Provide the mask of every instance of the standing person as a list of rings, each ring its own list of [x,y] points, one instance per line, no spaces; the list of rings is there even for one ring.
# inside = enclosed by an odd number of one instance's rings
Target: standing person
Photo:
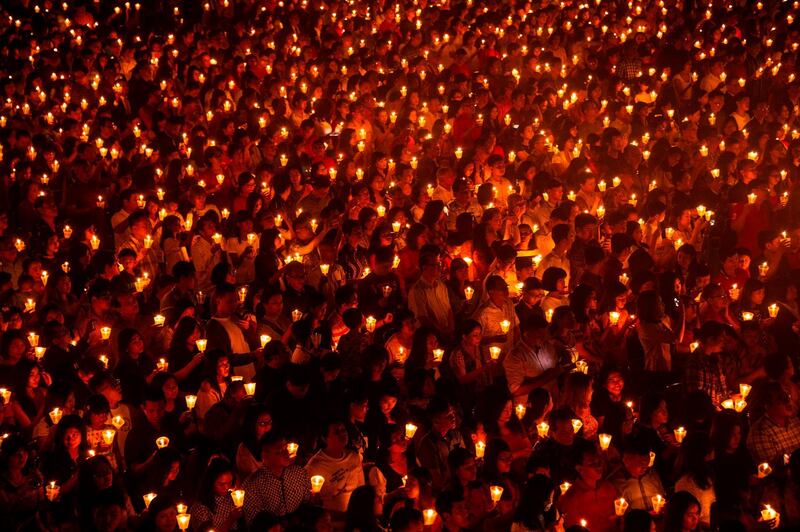
[[[235,476],[232,465],[225,458],[212,458],[201,477],[197,495],[197,501],[189,508],[192,519],[198,529],[205,527],[211,527],[222,532],[227,532],[240,529],[239,522],[242,515],[242,509],[235,506],[230,492],[235,486]]]
[[[616,489],[606,480],[602,478],[603,472],[603,461],[594,444],[582,439],[575,447],[576,457],[576,471],[578,475],[570,489],[559,498],[557,507],[565,517],[564,525],[568,527],[579,524],[583,518],[590,523],[591,530],[599,532],[605,531],[610,532],[615,530],[615,523],[608,518],[609,514],[608,508],[613,508],[614,501],[617,497]]]
[[[531,316],[522,326],[522,339],[503,360],[503,365],[511,394],[515,397],[526,396],[535,388],[544,387],[550,390],[553,395],[556,391],[556,380],[563,371],[558,365],[555,349],[550,342],[547,330],[548,324],[544,319],[538,316]]]
[[[294,463],[289,454],[286,438],[279,431],[269,431],[261,438],[261,461],[263,465],[245,480],[242,487],[245,491],[244,514],[248,527],[262,511],[278,517],[283,517],[293,513],[310,498],[310,478],[306,469]]]
[[[434,328],[448,336],[452,336],[455,324],[447,287],[440,279],[441,275],[441,264],[439,258],[433,253],[422,253],[419,261],[421,274],[419,280],[413,284],[408,294],[409,308],[421,323]]]
[[[708,321],[702,325],[698,334],[699,347],[690,354],[684,381],[687,385],[688,390],[701,390],[708,395],[715,407],[720,408],[721,402],[730,397],[720,357],[725,341],[725,329],[721,323],[714,321]]]
[[[311,457],[306,466],[309,476],[319,475],[326,479],[320,494],[323,508],[333,512],[344,513],[347,509],[347,505],[354,490],[365,483],[361,457],[359,453],[348,448],[349,440],[345,423],[337,419],[331,419],[322,425],[322,432],[324,439],[324,448]]]

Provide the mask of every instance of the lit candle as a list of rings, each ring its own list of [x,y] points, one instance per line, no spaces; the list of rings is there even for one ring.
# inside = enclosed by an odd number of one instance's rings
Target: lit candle
[[[39,335],[34,332],[30,332],[28,335],[28,340],[31,346],[33,347],[37,347],[39,342]]]
[[[152,501],[157,495],[158,494],[154,493],[151,492],[144,495],[143,494],[143,498],[145,505],[146,509],[148,509],[150,504]]]
[[[187,395],[185,396],[185,400],[188,410],[190,410],[191,411],[194,407],[196,403],[197,399],[197,395]]]
[[[474,294],[474,290],[471,286],[467,286],[464,290],[465,297],[467,301],[471,300]]]
[[[621,498],[614,500],[615,510],[615,514],[618,516],[623,516],[628,508],[629,504],[622,496]]]
[[[541,438],[545,438],[548,436],[549,432],[549,424],[543,421],[538,424],[537,425],[537,432],[539,437]]]
[[[609,314],[609,321],[612,326],[616,326],[619,322],[620,318],[620,313],[616,311],[611,311]]]
[[[509,332],[511,324],[509,320],[502,320],[500,323],[501,330],[503,334],[507,334]]]
[[[148,234],[144,238],[144,245],[145,249],[150,249],[152,246],[153,240],[152,236]]]
[[[564,495],[571,487],[571,483],[567,481],[563,481],[559,486],[562,495]]]
[[[111,333],[111,327],[105,326],[100,329],[101,335],[101,339],[104,340],[109,340]]]
[[[116,432],[115,430],[111,429],[105,429],[107,430],[103,430],[101,434],[103,441],[106,445],[111,445],[113,442]]]
[[[611,440],[612,440],[612,435],[603,433],[602,433],[598,435],[598,438],[601,449],[605,451],[609,448]]]
[[[231,495],[235,508],[240,508],[244,505],[245,490],[238,489],[231,491]]]
[[[405,426],[405,435],[406,439],[413,439],[414,436],[418,428],[415,424],[411,423],[407,423]]]
[[[779,309],[777,304],[773,303],[774,304],[769,305],[768,310],[770,318],[776,318],[778,314]]]
[[[286,448],[290,458],[295,458],[297,454],[299,447],[298,443],[293,442],[291,442],[287,444]]]
[[[476,458],[481,459],[484,457],[486,445],[484,441],[480,440],[478,440],[475,444],[475,448]]]
[[[437,514],[436,510],[431,508],[423,510],[423,522],[425,526],[432,526],[436,522]]]
[[[433,352],[433,359],[435,363],[441,363],[443,359],[444,354],[444,350],[440,349],[434,349]]]
[[[256,383],[254,382],[249,382],[244,384],[244,386],[247,396],[253,397],[252,396],[254,395],[256,387]]]
[[[180,530],[187,530],[189,526],[191,515],[186,513],[182,513],[177,515],[178,526]]]
[[[59,495],[60,491],[60,486],[54,481],[52,481],[46,485],[46,498],[51,502],[57,499]]]
[[[63,411],[60,408],[56,407],[51,411],[49,412],[49,416],[53,424],[56,425],[58,424],[63,415]]]
[[[490,488],[490,495],[491,499],[494,503],[498,503],[501,500],[504,489],[503,487],[496,485],[491,485]]]
[[[156,439],[156,444],[158,449],[164,448],[168,446],[170,441],[168,437],[162,436]]]
[[[168,367],[169,365],[168,361],[164,358],[159,358],[157,362],[157,370],[161,372],[165,372],[168,371]]]
[[[271,337],[269,335],[263,334],[264,335],[260,335],[260,339],[261,347],[263,348],[271,341]]]
[[[63,229],[62,230],[64,238],[67,239],[71,238],[73,232],[72,228],[68,225],[65,225]]]
[[[207,346],[207,339],[199,339],[196,341],[196,345],[198,349],[201,353],[205,351]]]
[[[771,475],[772,469],[768,462],[765,462],[758,465],[758,471],[757,475],[759,479],[760,479],[767,477],[770,473]]]
[[[761,516],[763,521],[771,521],[777,518],[779,514],[771,507],[768,503],[761,512]]]
[[[112,417],[111,423],[117,430],[121,430],[121,428],[125,425],[125,421],[123,417],[119,415]]]
[[[41,280],[43,285],[46,286],[49,278],[49,274],[48,271],[44,270],[42,270],[41,275]]]
[[[165,316],[160,314],[156,314],[153,319],[154,319],[154,325],[160,327],[164,326],[165,320]]]
[[[742,312],[741,317],[742,317],[742,321],[752,321],[754,316],[753,312],[749,312],[745,311],[746,312]]]
[[[653,509],[656,514],[660,513],[667,501],[659,494],[656,495],[651,497],[651,501]]]
[[[752,388],[752,386],[748,384],[744,383],[740,383],[739,388],[742,399],[746,399]]]
[[[518,418],[521,419],[524,417],[527,409],[526,405],[520,403],[515,406],[515,412]]]
[[[752,205],[756,203],[757,198],[757,194],[753,192],[751,192],[751,193],[747,195],[748,203],[748,204]]]
[[[316,494],[320,492],[325,481],[324,477],[320,475],[315,475],[310,478],[311,484],[311,488],[312,494]]]
[[[489,349],[491,359],[494,360],[498,360],[501,354],[501,348],[498,346],[491,346]]]
[[[729,295],[731,299],[735,301],[738,300],[740,293],[737,282],[736,284],[735,282],[729,290]]]
[[[11,398],[12,392],[6,388],[0,388],[0,395],[2,398],[5,405],[9,404]]]
[[[294,309],[291,314],[293,322],[297,322],[301,319],[303,315],[302,311],[298,309]]]
[[[681,426],[675,429],[674,430],[674,436],[676,440],[679,444],[682,442],[685,437],[687,432],[685,428]]]
[[[575,433],[579,432],[583,425],[582,421],[580,419],[574,418],[576,419],[572,419],[572,426]]]
[[[375,317],[373,316],[368,316],[366,319],[366,328],[368,332],[374,332],[376,325],[377,321]]]
[[[47,348],[38,346],[34,348],[35,358],[36,356],[37,361],[41,361],[46,353],[46,349]]]

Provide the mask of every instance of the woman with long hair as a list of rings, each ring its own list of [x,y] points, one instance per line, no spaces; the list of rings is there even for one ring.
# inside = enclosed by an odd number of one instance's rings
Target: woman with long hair
[[[592,439],[598,430],[599,424],[595,417],[591,413],[590,406],[594,390],[593,387],[593,378],[587,374],[580,372],[571,372],[566,377],[560,397],[560,405],[569,407],[579,417],[582,422],[582,434],[585,439]]]
[[[477,408],[478,418],[483,424],[484,429],[489,437],[497,437],[506,441],[512,451],[514,458],[521,458],[529,456],[531,451],[531,445],[526,432],[523,428],[520,418],[516,413],[516,407],[513,403],[506,386],[495,384],[486,389]]]
[[[97,455],[91,456],[80,463],[78,474],[77,508],[83,531],[91,529],[92,514],[91,510],[94,502],[100,493],[110,488],[115,488],[124,491],[122,480],[120,476],[116,474],[106,456]],[[126,494],[124,508],[128,518],[137,515],[130,499]]]
[[[79,464],[86,455],[86,445],[85,430],[83,422],[77,414],[63,416],[56,428],[53,451],[45,454],[42,469],[45,478],[49,481],[56,481],[61,487],[61,493],[65,495],[70,493],[77,485]]]
[[[264,407],[257,406],[252,408],[247,412],[242,429],[242,437],[236,452],[235,462],[236,468],[239,478],[246,478],[255,471],[262,466],[261,455],[261,438],[273,428],[273,420],[270,410]]]
[[[195,413],[201,421],[211,407],[222,400],[231,381],[230,374],[231,367],[229,357],[226,353],[221,350],[217,350],[207,353],[207,361],[204,369],[206,377],[201,384],[197,394],[197,399]]]
[[[756,472],[756,466],[745,444],[744,424],[741,414],[728,410],[723,410],[715,415],[712,423],[711,440],[714,456],[712,464],[713,483],[716,494],[717,506],[721,516],[731,516],[735,517],[741,514],[750,492],[750,483]]]
[[[256,278],[255,259],[259,246],[259,236],[254,231],[253,220],[246,211],[238,211],[228,237],[225,241],[225,248],[230,263],[236,271],[235,280],[236,284],[246,284],[251,282]]]
[[[14,410],[15,416],[21,427],[27,430],[36,425],[45,414],[44,409],[46,401],[47,391],[46,387],[50,382],[49,376],[43,372],[37,363],[28,359],[23,359],[17,364],[14,403],[20,407]]]
[[[551,478],[538,474],[528,479],[522,490],[521,498],[514,514],[511,532],[549,531],[554,524],[560,522],[561,518],[553,505],[555,496],[554,492],[555,484]]]
[[[141,402],[145,388],[152,380],[158,371],[156,365],[145,352],[144,340],[137,330],[132,328],[125,328],[118,335],[118,347],[119,361],[113,374],[121,381],[123,399],[133,405],[137,405]]]
[[[182,390],[195,394],[203,378],[203,364],[205,360],[205,355],[199,351],[196,345],[196,341],[201,338],[201,333],[197,319],[186,315],[178,321],[168,350],[167,359],[169,363],[169,368],[178,382]]]
[[[195,504],[191,508],[192,519],[197,525],[198,529],[209,525],[216,530],[225,532],[239,529],[239,520],[242,514],[241,509],[234,506],[230,492],[235,486],[236,477],[232,465],[224,458],[217,457],[211,459],[200,481]]]
[[[382,499],[378,496],[374,487],[370,485],[364,485],[355,489],[352,493],[348,502],[345,518],[345,532],[380,532],[386,529],[380,525],[379,518],[383,511]]]
[[[700,522],[700,504],[696,498],[688,492],[684,491],[677,491],[669,500],[666,505],[663,532],[691,532],[698,529]]]
[[[514,458],[510,447],[506,441],[498,438],[493,438],[488,441],[486,445],[483,466],[480,473],[480,479],[489,485],[498,485],[502,487],[512,495],[511,500],[515,503],[519,498],[520,492],[520,488],[514,479],[512,469]]]
[[[713,483],[712,469],[710,460],[713,452],[710,440],[706,433],[698,431],[691,431],[682,442],[677,465],[679,477],[675,485],[675,491],[685,491],[693,495],[700,502],[700,522],[705,527],[711,527],[711,506],[716,500],[715,489]]]

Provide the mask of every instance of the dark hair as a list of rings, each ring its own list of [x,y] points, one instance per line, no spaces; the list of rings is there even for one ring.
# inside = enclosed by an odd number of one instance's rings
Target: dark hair
[[[633,509],[626,513],[624,518],[623,531],[626,532],[650,532],[652,527],[653,519],[648,511],[640,509]]]
[[[689,476],[699,488],[704,490],[710,487],[712,483],[711,472],[708,462],[706,458],[711,450],[711,443],[707,434],[702,431],[691,431],[686,436],[681,446],[680,461],[680,474]]]
[[[214,457],[208,464],[201,478],[197,493],[197,500],[208,508],[212,513],[216,513],[216,506],[214,489],[214,485],[217,479],[224,474],[229,473],[235,478],[235,472],[233,467],[227,459],[219,457]]]
[[[514,522],[520,523],[530,530],[537,530],[541,529],[540,519],[544,515],[547,502],[551,497],[553,493],[555,484],[551,478],[541,474],[537,474],[528,480],[523,487],[519,504],[514,515]]]
[[[743,421],[739,413],[728,410],[722,410],[716,414],[712,423],[711,436],[711,443],[715,452],[715,456],[720,457],[727,450],[734,428],[738,427],[743,430]]]
[[[352,531],[358,530],[363,531],[368,531],[377,529],[377,521],[378,517],[375,513],[375,507],[376,491],[373,486],[368,484],[357,487],[352,493],[347,506],[345,518],[345,530]]]
[[[683,520],[686,513],[692,505],[700,507],[698,500],[691,494],[685,491],[679,491],[672,496],[667,503],[665,512],[664,527],[664,531],[679,531],[683,529]]]

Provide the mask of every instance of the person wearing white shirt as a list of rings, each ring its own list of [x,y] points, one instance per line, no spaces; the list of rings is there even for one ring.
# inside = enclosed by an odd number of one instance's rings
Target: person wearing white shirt
[[[350,497],[354,490],[365,483],[361,454],[347,448],[349,438],[345,424],[340,421],[329,421],[324,428],[325,448],[317,452],[307,463],[306,468],[310,477],[321,475],[325,480],[319,493],[323,506],[326,510],[344,513],[347,509]]]

